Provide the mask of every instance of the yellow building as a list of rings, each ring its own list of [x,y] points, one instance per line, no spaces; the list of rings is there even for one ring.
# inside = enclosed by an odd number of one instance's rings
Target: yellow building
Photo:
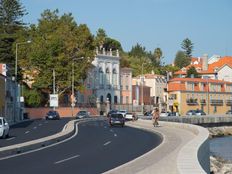
[[[180,113],[180,115],[186,115],[186,111],[199,109],[203,110],[206,114],[210,114],[221,115],[225,113],[232,108],[232,82],[228,82],[220,80],[207,79],[193,78],[174,78],[168,82],[168,86],[169,106],[174,109],[172,110]]]

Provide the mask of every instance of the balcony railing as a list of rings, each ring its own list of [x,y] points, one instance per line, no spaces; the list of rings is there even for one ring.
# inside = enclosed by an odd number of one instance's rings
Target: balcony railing
[[[211,99],[210,102],[211,105],[223,105],[223,100],[217,99]]]
[[[226,105],[231,106],[232,106],[232,100],[226,100]]]
[[[201,99],[200,102],[202,105],[206,104],[206,100],[205,99]]]
[[[198,103],[197,104],[197,99],[189,98],[191,99],[187,99],[186,102],[188,105],[197,105]]]

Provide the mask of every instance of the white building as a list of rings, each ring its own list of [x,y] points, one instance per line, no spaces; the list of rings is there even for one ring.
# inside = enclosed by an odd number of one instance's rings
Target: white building
[[[103,51],[96,50],[96,56],[93,62],[92,63],[93,67],[89,73],[87,81],[91,82],[91,88],[96,98],[100,100],[100,102],[106,102],[108,97],[110,103],[115,104],[120,102],[120,59],[118,50],[114,53],[110,50],[108,53],[103,47]]]

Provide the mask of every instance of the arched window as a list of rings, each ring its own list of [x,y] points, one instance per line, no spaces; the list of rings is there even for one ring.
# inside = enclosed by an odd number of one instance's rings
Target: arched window
[[[106,84],[109,85],[110,83],[110,72],[109,68],[106,68]]]
[[[117,85],[117,71],[114,67],[113,72],[113,85]]]
[[[103,85],[103,72],[102,68],[99,68],[99,81],[100,85]]]

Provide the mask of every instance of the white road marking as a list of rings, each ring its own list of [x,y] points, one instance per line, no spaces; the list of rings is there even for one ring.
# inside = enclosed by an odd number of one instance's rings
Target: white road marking
[[[59,164],[65,162],[69,160],[71,160],[80,156],[81,155],[77,155],[70,157],[56,162],[53,164]]]
[[[114,137],[117,137],[117,134],[114,134]]]
[[[6,139],[8,141],[15,139],[15,137],[10,138]]]
[[[16,157],[28,154],[39,151],[45,149],[61,144],[70,140],[74,138],[78,133],[78,123],[76,123],[76,129],[75,134],[68,138],[56,143],[43,147],[36,149],[21,153],[12,155],[10,156],[8,156],[0,158],[0,161]]]
[[[42,126],[42,124],[39,124],[39,126]]]
[[[27,134],[31,131],[26,131],[25,134]]]
[[[33,129],[37,129],[37,127],[33,127]]]
[[[114,132],[111,128],[110,131],[110,132]]]
[[[105,146],[111,143],[111,141],[109,141],[105,143],[104,146]]]

